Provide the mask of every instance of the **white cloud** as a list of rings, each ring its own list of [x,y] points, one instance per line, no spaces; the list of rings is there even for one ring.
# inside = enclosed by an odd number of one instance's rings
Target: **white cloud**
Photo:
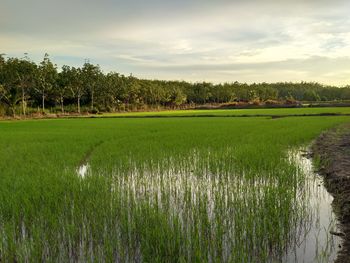
[[[46,51],[57,59],[58,64],[68,63],[77,66],[83,63],[85,58],[90,58],[93,63],[98,63],[106,70],[117,70],[126,74],[132,72],[136,75],[147,78],[182,79],[196,81],[206,80],[219,82],[234,80],[251,82],[266,81],[297,81],[304,80],[317,81],[334,84],[347,84],[350,80],[347,74],[350,67],[347,57],[350,53],[350,18],[347,14],[350,6],[346,1],[287,1],[230,1],[226,0],[210,1],[163,1],[158,0],[146,1],[137,0],[125,1],[108,1],[76,0],[72,1],[34,0],[20,5],[19,0],[5,0],[0,5],[2,12],[0,20],[2,25],[0,31],[1,52],[14,56],[20,56],[26,51],[35,60],[40,60]]]

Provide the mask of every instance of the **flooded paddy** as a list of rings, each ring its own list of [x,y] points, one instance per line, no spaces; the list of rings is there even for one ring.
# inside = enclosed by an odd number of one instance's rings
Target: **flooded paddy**
[[[86,178],[85,177],[87,174],[90,168],[90,166],[87,162],[86,164],[83,164],[78,167],[77,171],[77,175],[82,178]]]
[[[251,229],[255,236],[250,235],[245,228],[249,224],[269,223],[259,222],[260,218],[253,215],[248,214],[251,218],[239,214],[249,212],[250,205],[256,209],[264,209],[264,206],[255,206],[264,202],[266,195],[266,189],[279,187],[278,181],[273,178],[247,177],[244,173],[238,174],[230,172],[232,167],[225,167],[225,173],[218,167],[212,168],[211,159],[212,155],[209,150],[204,157],[194,150],[188,159],[181,160],[169,158],[166,165],[168,171],[159,163],[149,170],[139,170],[135,168],[125,175],[115,170],[111,180],[111,188],[112,192],[118,192],[123,202],[146,203],[157,210],[166,214],[167,220],[179,220],[180,228],[184,235],[190,238],[200,234],[194,225],[202,225],[203,221],[210,226],[209,234],[213,244],[208,243],[203,249],[208,251],[208,262],[213,262],[219,257],[225,262],[240,260],[231,256],[238,253],[235,249],[240,244],[248,242],[247,237],[251,238],[250,242],[260,242],[267,242],[264,247],[256,248],[269,250],[268,254],[250,253],[246,256],[249,262],[257,261],[263,257],[268,262],[333,262],[340,247],[340,238],[330,233],[338,231],[336,218],[332,210],[331,204],[333,199],[323,185],[323,179],[316,173],[311,160],[307,155],[307,148],[300,148],[287,151],[285,159],[296,169],[291,169],[295,176],[300,176],[305,181],[295,185],[293,200],[290,205],[296,209],[295,214],[291,213],[291,218],[284,218],[287,223],[276,238],[284,244],[270,244],[267,239],[270,238],[269,228],[261,229],[262,233],[257,232],[257,227]],[[90,163],[80,165],[77,175],[83,178],[91,171]],[[220,252],[212,248],[220,242]],[[278,218],[276,227],[283,224]],[[141,260],[135,251],[137,256],[132,260]],[[231,151],[227,151],[226,158]],[[272,232],[278,230],[271,228]]]
[[[337,225],[330,206],[332,199],[324,189],[321,180],[313,171],[311,161],[304,156],[301,147],[309,144],[321,131],[347,120],[339,117],[326,119],[316,117],[312,118],[275,119],[255,118],[230,119],[226,118],[168,119],[108,119],[10,123],[5,125],[0,136],[0,150],[3,157],[0,161],[0,201],[0,260],[6,262],[38,261],[85,262],[100,259],[111,262],[332,262],[338,250],[339,240],[330,231],[337,232]],[[34,134],[38,135],[35,142],[26,139]],[[29,129],[32,135],[24,136]]]

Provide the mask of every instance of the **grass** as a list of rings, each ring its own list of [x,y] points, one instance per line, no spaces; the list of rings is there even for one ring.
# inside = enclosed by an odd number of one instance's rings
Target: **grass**
[[[308,215],[302,198],[305,193],[303,173],[288,160],[287,151],[307,144],[322,131],[349,120],[349,117],[301,117],[277,119],[259,118],[236,118],[215,118],[125,119],[71,119],[39,120],[0,122],[0,261],[6,262],[67,261],[80,261],[93,262],[101,259],[105,261],[182,262],[268,262],[272,259],[279,261],[291,246],[298,235],[296,226]],[[88,163],[90,168],[83,179],[77,175],[77,167],[83,163]]]
[[[145,117],[160,116],[164,117],[171,116],[169,117],[184,116],[207,116],[205,115],[214,116],[242,116],[267,115],[265,116],[273,115],[277,116],[290,115],[318,114],[350,114],[350,107],[321,107],[319,108],[281,108],[259,109],[226,109],[204,110],[177,110],[169,111],[138,112],[116,113],[105,113],[101,115],[96,115],[96,117]]]

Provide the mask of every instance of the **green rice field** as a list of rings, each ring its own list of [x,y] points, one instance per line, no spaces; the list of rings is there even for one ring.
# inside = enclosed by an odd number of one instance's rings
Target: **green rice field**
[[[307,258],[311,262],[327,262],[335,256],[337,242],[327,235],[329,229],[324,230],[323,220],[333,220],[332,214],[322,215],[322,205],[330,208],[330,203],[320,204],[321,197],[314,195],[325,195],[319,187],[314,187],[318,182],[311,171],[306,171],[300,154],[322,131],[349,121],[349,116],[328,116],[300,117],[271,119],[266,117],[228,118],[221,117],[183,118],[176,116],[184,114],[209,114],[205,111],[161,112],[175,118],[94,118],[12,121],[0,121],[0,262],[298,262],[298,258]],[[350,113],[350,108],[310,109],[229,110],[213,111],[217,114],[284,114],[292,112],[318,113],[327,111]],[[301,244],[307,245],[311,252],[302,252]],[[318,231],[323,233],[319,240],[313,235]],[[312,244],[306,241],[311,228],[311,236]]]
[[[105,113],[101,115],[96,115],[96,117],[147,117],[158,116],[162,117],[191,116],[251,116],[258,115],[267,116],[271,115],[275,116],[294,115],[306,115],[329,114],[350,114],[350,107],[327,107],[315,108],[312,107],[308,108],[282,108],[250,109],[217,109],[187,110],[160,111],[140,112],[112,113]]]

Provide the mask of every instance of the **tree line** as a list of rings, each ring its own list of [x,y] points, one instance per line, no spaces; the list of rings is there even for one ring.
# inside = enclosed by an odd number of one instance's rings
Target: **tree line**
[[[13,115],[20,114],[25,115],[34,112],[53,112],[57,113],[74,112],[80,113],[88,111],[94,113],[99,111],[106,112],[125,111],[155,108],[174,108],[186,105],[200,105],[210,103],[257,102],[292,100],[301,101],[329,101],[350,100],[350,87],[343,87],[327,86],[312,82],[292,83],[288,82],[278,83],[257,83],[249,84],[236,82],[219,84],[215,84],[207,82],[193,83],[182,81],[168,81],[139,79],[132,75],[126,76],[116,72],[104,73],[99,66],[86,61],[82,67],[74,67],[66,65],[59,69],[51,60],[47,53],[40,63],[36,64],[26,56],[22,58],[0,56],[0,115]]]

